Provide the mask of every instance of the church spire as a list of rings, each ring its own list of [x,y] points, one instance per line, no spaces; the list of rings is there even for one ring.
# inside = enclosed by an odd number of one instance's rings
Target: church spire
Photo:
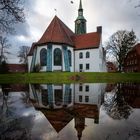
[[[79,8],[78,10],[78,14],[79,18],[81,16],[83,16],[83,11],[82,5],[82,1],[80,0]],[[85,17],[81,17],[83,18]]]
[[[82,6],[82,1],[80,0],[79,9],[83,9]]]
[[[83,15],[82,1],[83,0],[80,0],[80,2],[78,12],[78,16],[75,22],[75,33],[78,34],[82,34],[86,33],[86,20]]]

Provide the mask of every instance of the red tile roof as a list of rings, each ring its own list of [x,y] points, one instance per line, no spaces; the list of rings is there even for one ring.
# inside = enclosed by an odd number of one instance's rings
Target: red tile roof
[[[88,118],[94,118],[95,119],[99,117],[99,110],[97,106],[98,105],[92,104],[83,104],[75,103],[74,106],[74,113],[81,117]]]
[[[60,20],[56,15],[50,24],[47,29],[44,33],[40,40],[36,43],[38,44],[42,44],[51,42],[56,43],[63,43],[68,44],[72,46],[74,45],[72,40],[71,37],[72,36],[75,34]]]
[[[28,55],[29,56],[33,54],[33,51],[36,46],[41,46],[43,44],[52,43],[56,43],[67,44],[74,47],[76,49],[87,49],[92,48],[90,49],[97,48],[98,48],[100,44],[101,38],[101,32],[98,32],[98,26],[97,28],[97,32],[95,32],[84,34],[78,35],[72,32],[56,15],[46,30],[41,38],[38,42],[34,43],[33,44]],[[100,28],[101,30],[101,27]]]
[[[73,38],[75,46],[75,49],[83,49],[92,48],[90,49],[94,48],[98,48],[100,44],[101,36],[101,34],[97,32],[95,32],[91,33],[83,34],[79,35],[75,35]]]
[[[73,116],[66,111],[64,110],[66,109],[61,108],[61,109],[53,111],[49,110],[39,109],[45,116],[51,124],[56,131],[59,132],[73,119]]]

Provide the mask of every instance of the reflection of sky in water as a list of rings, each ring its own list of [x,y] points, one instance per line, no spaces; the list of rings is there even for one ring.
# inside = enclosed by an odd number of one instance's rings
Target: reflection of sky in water
[[[33,139],[38,139],[36,140],[41,139],[45,139],[43,138],[48,139],[50,139],[56,135],[55,130],[54,132],[53,128],[45,117],[41,112],[37,112],[36,117],[34,119],[34,125],[32,129],[33,137],[32,135]]]
[[[11,92],[10,94],[9,92],[8,103],[8,110],[12,112],[15,115],[13,115],[17,120],[17,118],[21,118],[21,123],[16,125],[22,125],[19,127],[25,128],[30,135],[29,139],[36,140],[77,140],[77,132],[75,128],[75,122],[74,118],[69,122],[68,122],[66,126],[57,133],[55,129],[44,114],[40,111],[35,109],[31,102],[27,100],[24,92]],[[103,104],[100,108],[99,115],[99,124],[94,123],[94,119],[90,118],[86,118],[85,121],[85,126],[82,132],[82,140],[134,140],[139,140],[140,138],[140,119],[139,121],[140,115],[140,109],[133,109],[133,111],[129,117],[128,119],[114,120],[106,114],[106,112],[104,109]],[[0,92],[0,109],[2,112],[2,97]],[[0,119],[1,122],[3,120],[1,119]],[[7,119],[8,121],[8,116]],[[16,126],[11,126],[14,127]]]
[[[138,140],[140,137],[140,123],[139,119],[140,115],[140,111],[139,109],[134,110],[134,111],[131,115],[128,120],[114,120],[107,115],[106,114],[104,110],[102,110],[102,106],[100,110],[100,115],[99,124],[94,124],[91,119],[87,119],[87,123],[86,124],[87,126],[83,132],[83,137],[81,138],[90,140],[94,139],[99,140],[128,140],[131,136],[131,139],[136,140]]]

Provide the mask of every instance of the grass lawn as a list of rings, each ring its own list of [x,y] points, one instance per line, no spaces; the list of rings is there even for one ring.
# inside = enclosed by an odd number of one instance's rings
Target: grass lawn
[[[81,83],[107,83],[124,82],[135,82],[140,83],[140,73],[108,73],[90,72],[77,73],[71,72],[48,72],[44,73],[18,73],[4,74],[0,74],[0,83],[55,83],[76,83],[74,82]]]

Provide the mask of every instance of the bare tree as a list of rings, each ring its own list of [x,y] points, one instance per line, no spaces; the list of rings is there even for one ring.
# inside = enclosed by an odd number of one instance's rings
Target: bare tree
[[[27,56],[29,52],[30,48],[29,46],[20,46],[19,50],[20,49],[18,52],[18,57],[21,59],[18,61],[24,64],[27,64]]]
[[[6,55],[11,53],[8,51],[8,50],[11,45],[10,43],[9,45],[8,39],[6,37],[0,36],[0,64],[2,64],[2,61],[6,61],[7,57]]]
[[[118,87],[114,89],[115,93],[114,96],[112,93],[110,97],[110,95],[106,95],[106,99],[103,105],[104,108],[106,112],[111,118],[120,120],[123,119],[128,119],[130,115],[132,112],[132,108],[125,100],[123,91],[122,84],[120,83],[118,83],[117,86]]]
[[[123,70],[123,67],[124,59],[126,56],[129,50],[136,44],[137,40],[135,33],[134,34],[133,30],[129,32],[129,31],[124,30],[120,30],[118,31],[112,35],[106,45],[107,54],[109,54],[112,58],[113,60],[113,57],[116,61],[118,65],[118,70],[121,71]]]
[[[13,25],[20,22],[24,22],[25,19],[23,5],[23,0],[0,0],[0,34],[5,33],[12,33],[14,31],[14,27]]]

